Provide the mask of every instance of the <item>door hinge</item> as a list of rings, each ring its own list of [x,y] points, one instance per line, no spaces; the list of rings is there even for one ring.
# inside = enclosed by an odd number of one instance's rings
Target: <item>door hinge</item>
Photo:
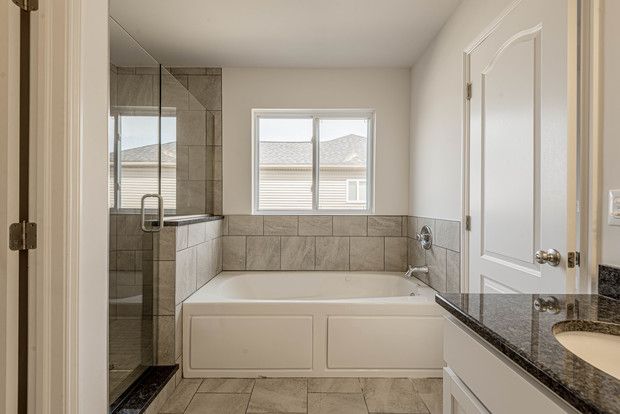
[[[13,0],[14,5],[15,4],[23,10],[29,12],[38,10],[39,6],[39,1],[37,0]]]
[[[580,266],[580,252],[569,252],[567,258],[568,269],[569,268],[573,268],[577,266]]]
[[[471,216],[469,215],[467,215],[465,219],[465,230],[467,231],[471,231]]]
[[[469,81],[466,85],[466,98],[467,100],[471,100],[472,96],[472,83],[470,82]]]
[[[23,222],[11,224],[9,230],[9,249],[15,251],[36,249],[37,243],[37,230],[36,223],[33,223],[22,221]]]

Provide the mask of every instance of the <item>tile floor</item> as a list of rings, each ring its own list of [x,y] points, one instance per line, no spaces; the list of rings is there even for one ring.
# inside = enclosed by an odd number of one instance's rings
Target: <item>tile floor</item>
[[[226,379],[212,378],[208,379],[182,379],[174,393],[164,405],[159,413],[172,414],[250,414],[266,413],[349,414],[389,413],[394,414],[442,414],[442,378],[409,379],[405,378],[290,378]]]

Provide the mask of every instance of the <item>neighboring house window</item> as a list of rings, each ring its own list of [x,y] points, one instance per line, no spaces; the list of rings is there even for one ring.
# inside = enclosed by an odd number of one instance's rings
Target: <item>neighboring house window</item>
[[[346,199],[348,203],[357,203],[365,201],[366,197],[366,180],[352,179],[347,179],[347,195]]]
[[[254,110],[253,208],[256,213],[324,213],[353,212],[368,213],[372,211],[372,170],[374,127],[374,112],[367,110],[327,110],[307,111],[285,110]]]

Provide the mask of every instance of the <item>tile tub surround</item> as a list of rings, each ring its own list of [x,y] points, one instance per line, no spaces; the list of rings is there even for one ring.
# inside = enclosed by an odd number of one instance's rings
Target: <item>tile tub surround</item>
[[[460,252],[461,222],[423,217],[407,216],[408,253],[408,263],[413,266],[427,265],[429,269],[429,275],[415,275],[421,280],[440,292],[460,292]],[[433,237],[433,247],[429,250],[423,249],[415,237],[426,224],[430,227]]]
[[[186,96],[180,87],[166,99],[162,97],[164,107],[169,101],[178,105],[186,105],[189,114],[197,109],[205,109],[204,126],[206,130],[206,142],[199,140],[198,145],[204,145],[204,159],[207,164],[202,164],[202,153],[196,153],[193,146],[188,146],[180,149],[187,151],[186,156],[183,160],[187,163],[187,180],[205,179],[205,212],[211,214],[218,215],[222,214],[222,79],[221,68],[172,67],[167,69],[172,75],[186,90]],[[199,166],[203,168],[198,170],[194,167]]]
[[[161,364],[182,363],[182,302],[193,293],[222,271],[222,234],[224,222],[221,218],[215,220],[211,217],[205,217],[199,223],[195,216],[184,221],[177,217],[166,223],[161,232],[155,233],[153,259],[155,279],[154,308],[156,333],[156,363]]]
[[[599,290],[599,294],[613,298],[620,301],[620,268],[611,266],[599,265],[599,273],[598,278]]]
[[[233,215],[225,217],[223,244],[223,270],[330,270],[379,271],[405,271],[407,263],[407,216],[328,215],[312,216]]]
[[[620,323],[620,302],[601,295],[552,295],[558,299],[560,309],[557,314],[536,311],[532,305],[539,295],[523,294],[469,294],[437,293],[436,302],[492,346],[526,371],[561,398],[581,412],[596,413],[614,413],[620,411],[620,380],[597,369],[565,349],[553,336],[553,327],[556,323],[567,320],[578,326],[592,321],[596,321],[616,324]]]
[[[343,414],[396,413],[419,414],[442,414],[442,378],[422,378],[418,379],[398,378],[229,378],[210,378],[205,380],[195,379],[184,379],[162,408],[160,414],[224,413],[236,414],[273,413],[302,413],[315,414],[334,413]]]

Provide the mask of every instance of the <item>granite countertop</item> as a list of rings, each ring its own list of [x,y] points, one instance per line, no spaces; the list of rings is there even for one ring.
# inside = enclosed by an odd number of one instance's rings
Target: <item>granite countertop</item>
[[[589,413],[620,413],[620,380],[594,367],[565,349],[555,338],[552,331],[554,324],[567,320],[578,321],[571,324],[577,325],[595,321],[620,324],[620,301],[600,295],[542,295],[520,294],[464,294],[436,293],[436,302],[502,353],[529,373],[579,411]],[[557,298],[559,312],[555,313],[537,311],[534,306],[536,300],[551,296]]]
[[[212,221],[221,220],[225,217],[219,215],[198,214],[200,215],[169,216],[164,218],[164,227],[173,226],[181,226]],[[152,225],[157,226],[159,222],[156,220],[150,221]]]

